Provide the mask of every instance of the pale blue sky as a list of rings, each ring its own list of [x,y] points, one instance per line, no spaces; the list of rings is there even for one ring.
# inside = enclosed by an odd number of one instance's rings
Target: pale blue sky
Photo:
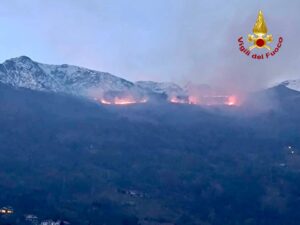
[[[299,48],[298,38],[300,34],[300,0],[274,0],[270,1],[240,0],[113,0],[0,0],[0,61],[22,55],[26,55],[37,61],[53,64],[72,64],[109,72],[133,81],[140,80],[171,81],[182,83],[189,81],[200,83],[215,83],[221,85],[231,83],[242,86],[246,84],[247,88],[253,88],[261,84],[266,85],[270,82],[288,78],[300,77]],[[242,35],[246,37],[251,32],[259,9],[263,10],[269,27],[269,31],[275,38],[281,35],[286,39],[280,53],[274,59],[262,62],[256,62],[240,54],[237,48],[237,38]]]

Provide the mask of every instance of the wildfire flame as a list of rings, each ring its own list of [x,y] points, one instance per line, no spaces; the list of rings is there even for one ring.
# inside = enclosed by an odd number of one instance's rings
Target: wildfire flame
[[[186,102],[186,100],[185,99],[181,99],[176,97],[172,97],[170,100],[171,103],[185,104]]]
[[[189,96],[188,99],[188,104],[198,105],[201,104],[200,99],[194,96]]]
[[[238,100],[236,96],[232,95],[230,96],[205,96],[201,98],[196,96],[188,96],[188,98],[186,99],[181,99],[177,97],[173,97],[169,100],[171,103],[178,104],[182,104],[201,105],[223,105],[234,106],[238,105]]]
[[[230,106],[234,106],[238,104],[237,97],[235,96],[229,96],[227,102],[225,102],[225,104]]]
[[[126,97],[122,98],[118,97],[116,97],[111,100],[108,100],[103,98],[99,101],[103,104],[110,105],[126,105],[142,103],[146,103],[147,101],[147,99],[136,100],[130,97]]]
[[[181,104],[200,105],[204,105],[208,106],[221,105],[235,106],[239,104],[239,101],[236,95],[228,95],[230,96],[225,95],[201,96],[195,96],[191,95],[183,98],[181,97],[172,96],[168,101],[175,104]],[[105,97],[99,98],[101,99],[95,98],[94,100],[101,103],[101,104],[110,105],[124,105],[139,104],[148,102],[148,98],[136,99],[131,96],[125,96],[125,97],[103,98]]]

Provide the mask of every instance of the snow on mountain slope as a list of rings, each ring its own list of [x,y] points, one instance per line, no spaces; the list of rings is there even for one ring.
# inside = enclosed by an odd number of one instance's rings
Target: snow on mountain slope
[[[186,90],[185,90],[176,84],[172,83],[165,83],[149,81],[139,81],[135,83],[137,86],[149,92],[151,92],[159,94],[166,94],[169,98],[174,97],[187,96],[187,94]]]
[[[134,83],[108,73],[88,69],[80,67],[63,64],[64,65],[49,65],[36,62],[25,56],[20,57],[7,60],[2,64],[0,64],[0,82],[17,87],[28,88],[33,90],[44,91],[58,92],[82,96],[97,98],[105,96],[113,98],[119,95],[128,96],[132,96],[140,98],[148,94],[160,94],[165,95],[169,98],[176,96],[187,96],[186,91],[179,86],[173,83],[161,83],[150,81],[141,81]]]
[[[0,64],[0,80],[2,83],[9,84],[16,87],[22,87],[31,89],[36,90],[47,90],[58,91],[62,88],[61,84],[56,81],[53,77],[49,76],[39,67],[37,63],[34,62],[27,57],[21,57],[5,61],[3,64]]]
[[[112,91],[129,91],[133,90],[138,91],[136,86],[131,82],[108,73],[91,70],[75,66],[65,65],[48,65],[35,62],[25,56],[12,59],[6,61],[2,64],[0,64],[0,82],[17,87],[29,88],[33,90],[46,91],[61,92],[71,94],[86,96],[91,89],[101,92]]]
[[[281,85],[285,86],[290,89],[297,91],[299,91],[300,93],[300,80],[287,80],[289,81],[282,82]]]

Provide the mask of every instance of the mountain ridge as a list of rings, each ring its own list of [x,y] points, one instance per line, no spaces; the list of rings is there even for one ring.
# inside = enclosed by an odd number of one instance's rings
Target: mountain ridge
[[[21,56],[15,58],[9,59],[0,64],[0,82],[17,87],[27,88],[33,90],[42,91],[59,92],[79,96],[98,99],[104,96],[109,96],[109,98],[114,98],[120,96],[133,96],[141,99],[153,95],[163,96],[168,99],[174,98],[187,98],[191,90],[188,86],[182,87],[174,83],[168,82],[141,81],[133,82],[106,72],[102,72],[78,66],[70,65],[66,64],[56,65],[40,63],[33,60],[27,56]],[[300,80],[288,80],[278,84],[296,91],[300,91]],[[198,90],[198,92],[207,92],[207,90]]]
[[[144,82],[132,82],[117,76],[111,74],[107,72],[102,72],[68,64],[56,65],[40,63],[33,60],[26,56],[23,56],[15,58],[9,59],[0,65],[0,82],[6,84],[16,87],[28,88],[33,90],[42,91],[60,92],[68,94],[77,95],[85,97],[93,97],[93,95],[103,95],[106,93],[127,93],[127,94],[143,96],[149,94],[149,91],[152,94],[171,94],[175,95],[178,94],[174,91],[170,92],[171,87],[176,87],[179,95],[185,92],[178,85],[171,83],[160,83],[151,81],[153,88],[145,88],[140,84]],[[158,86],[160,90],[158,92]]]

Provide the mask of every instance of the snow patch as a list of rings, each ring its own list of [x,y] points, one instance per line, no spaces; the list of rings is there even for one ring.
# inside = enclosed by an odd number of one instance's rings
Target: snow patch
[[[288,88],[293,90],[298,91],[300,92],[300,80],[289,80],[282,83],[282,85],[286,86]]]

